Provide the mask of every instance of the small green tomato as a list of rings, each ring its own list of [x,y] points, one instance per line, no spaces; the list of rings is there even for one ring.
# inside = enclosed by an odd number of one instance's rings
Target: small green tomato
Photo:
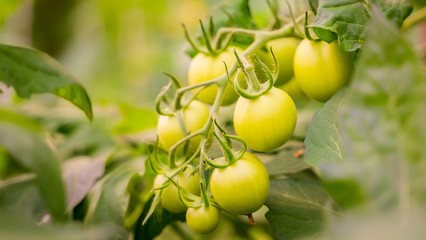
[[[269,190],[269,177],[266,169],[262,162],[253,154],[246,152],[242,158],[224,169],[216,168],[211,175],[210,186],[213,197],[218,205],[225,210],[233,214],[238,215],[249,214],[258,210],[265,202],[267,198]]]
[[[225,67],[223,62],[227,62],[226,63],[229,68],[235,61],[235,56],[233,52],[233,48],[229,48],[223,52],[216,56],[212,56],[206,55],[202,53],[198,53],[193,59],[189,67],[188,78],[189,85],[193,85],[207,81],[212,80],[226,73]],[[210,86],[201,91],[198,95],[198,99],[203,102],[210,104],[213,104],[217,94],[218,90],[218,86]],[[222,105],[228,105],[233,103],[238,99],[238,95],[228,83],[226,86],[222,103]],[[237,49],[238,53],[242,50]]]
[[[161,198],[161,203],[164,208],[173,213],[178,213],[186,211],[186,206],[182,203],[179,197],[178,189],[174,184],[170,182],[162,191]],[[197,173],[190,175],[191,171],[189,168],[186,168],[183,173],[180,173],[172,179],[179,184],[182,188],[191,193],[195,195],[200,195],[199,182],[199,174]],[[167,179],[163,174],[158,174],[154,181],[154,188],[160,188]]]
[[[221,210],[211,204],[208,208],[204,206],[196,208],[189,208],[186,213],[186,220],[188,225],[193,231],[198,233],[205,234],[210,232],[214,230],[218,225],[220,221],[221,215]]]
[[[306,95],[315,100],[321,102],[325,102],[329,99],[341,88],[349,82],[352,71],[353,64],[352,61],[352,54],[344,51],[340,48],[336,41],[329,43],[322,41],[311,41],[305,38],[299,45],[295,53],[294,66],[294,70],[296,78],[301,88]]]
[[[159,141],[163,146],[167,151],[175,144],[184,137],[184,135],[178,121],[177,117],[173,116],[167,116],[161,115],[158,121],[157,130]],[[187,131],[190,132],[194,132],[202,128],[207,121],[209,117],[209,112],[206,106],[202,103],[198,101],[193,101],[187,107],[183,109],[183,121]],[[201,140],[200,135],[191,139],[190,142],[191,149],[195,150],[198,146]],[[183,146],[178,149],[182,152]]]
[[[282,145],[291,137],[296,125],[297,116],[295,104],[289,95],[280,89],[273,87],[270,91],[254,99],[248,99],[240,97],[235,107],[234,114],[234,125],[237,135],[241,137],[247,144],[247,146],[256,151],[266,152],[267,151],[272,150]]]

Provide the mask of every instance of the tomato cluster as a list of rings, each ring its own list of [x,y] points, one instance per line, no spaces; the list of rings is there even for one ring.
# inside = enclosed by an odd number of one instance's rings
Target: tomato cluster
[[[270,49],[256,51],[260,58],[250,56],[246,59],[242,57],[243,49],[229,47],[215,52],[200,52],[193,58],[189,67],[188,78],[189,87],[193,94],[189,104],[176,108],[172,114],[160,116],[158,123],[159,142],[166,151],[176,150],[168,155],[170,159],[175,154],[184,159],[185,164],[176,166],[174,163],[155,178],[154,187],[161,195],[161,205],[170,212],[177,213],[186,211],[187,224],[194,232],[205,233],[213,231],[219,224],[222,210],[235,215],[250,215],[261,207],[267,199],[269,190],[269,178],[267,170],[261,160],[253,154],[245,151],[247,147],[256,152],[268,152],[281,146],[290,139],[296,126],[297,118],[296,106],[292,99],[307,97],[322,102],[326,101],[348,82],[352,67],[352,57],[341,50],[337,42],[329,43],[306,39],[301,41],[296,38],[282,38],[269,41],[265,46]],[[233,125],[237,136],[230,136],[215,120],[220,106],[235,104],[233,118]],[[208,177],[191,170],[186,165],[190,156],[203,157],[204,161],[198,166],[203,173],[203,165],[208,164],[213,167]],[[211,160],[206,155],[205,147],[212,141],[214,135],[222,147],[224,157]],[[231,139],[240,141],[243,145],[243,149],[237,153],[233,149]],[[226,66],[238,65],[236,74],[229,74]],[[224,76],[228,76],[228,82],[218,81]],[[205,104],[213,105],[209,110]],[[268,70],[274,66],[274,73]],[[224,94],[218,94],[219,89]],[[207,188],[202,184],[207,182]]]

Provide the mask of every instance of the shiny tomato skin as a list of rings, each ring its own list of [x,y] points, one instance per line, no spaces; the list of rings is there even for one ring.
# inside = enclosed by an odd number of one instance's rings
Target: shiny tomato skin
[[[266,169],[262,162],[253,154],[246,152],[244,156],[228,167],[221,169],[217,168],[213,172],[210,179],[210,186],[213,197],[218,205],[225,210],[233,214],[238,215],[249,214],[259,209],[265,202],[267,198],[269,190],[269,177]]]
[[[235,56],[233,52],[233,48],[230,48],[216,56],[212,56],[206,55],[202,53],[198,53],[192,60],[189,67],[188,76],[188,81],[189,85],[192,85],[215,79],[216,78],[221,76],[226,73],[225,67],[223,62],[226,62],[228,68],[233,64],[235,60]],[[210,86],[201,91],[198,95],[199,100],[208,104],[213,104],[217,94],[218,88],[217,86]],[[235,102],[238,98],[238,94],[234,90],[230,84],[228,83],[225,89],[222,105],[229,105]],[[241,52],[241,50],[237,49],[237,52]]]
[[[169,116],[161,115],[158,120],[157,130],[159,141],[162,145],[167,151],[175,144],[184,137],[183,133],[176,116]],[[205,125],[208,120],[209,116],[209,112],[207,108],[204,104],[200,102],[195,100],[190,105],[183,109],[183,120],[187,131],[192,133],[200,129]],[[190,145],[192,150],[196,150],[201,140],[201,136],[197,136],[190,140]],[[180,152],[184,149],[182,144],[179,148]]]
[[[353,66],[352,59],[352,54],[344,51],[341,49],[336,41],[329,43],[322,41],[312,41],[305,39],[299,45],[295,54],[294,65],[295,77],[304,93],[311,98],[320,102],[325,102],[330,98],[341,88],[349,82],[351,75]]]
[[[183,212],[187,209],[185,205],[180,201],[177,187],[173,183],[169,182],[169,184],[162,190],[161,197],[161,203],[164,208],[173,213],[178,213]],[[180,173],[172,179],[180,185],[183,188],[187,191],[193,194],[198,195],[200,194],[199,175],[200,174],[196,173],[190,176],[191,171],[188,167],[183,173]],[[154,179],[154,188],[158,188],[162,186],[162,184],[168,179],[164,175],[160,174]]]
[[[294,61],[294,56],[298,45],[300,41],[298,39],[289,37],[290,38],[281,38],[270,41],[267,43],[268,49],[272,46],[272,50],[276,58],[279,65],[279,74],[278,78],[275,83],[275,86],[279,86],[289,81],[294,75],[294,67],[293,69]],[[270,53],[269,56],[269,62],[273,63],[273,59]]]
[[[291,137],[296,125],[297,116],[295,104],[289,95],[280,89],[273,87],[269,92],[254,99],[248,99],[240,97],[235,107],[234,114],[234,125],[237,135],[241,137],[247,144],[247,146],[256,151],[264,152],[272,150],[282,145]]]
[[[198,233],[205,234],[213,231],[218,225],[220,221],[221,217],[221,210],[211,204],[209,207],[202,206],[197,208],[188,208],[186,215],[186,220],[188,225],[193,231]]]

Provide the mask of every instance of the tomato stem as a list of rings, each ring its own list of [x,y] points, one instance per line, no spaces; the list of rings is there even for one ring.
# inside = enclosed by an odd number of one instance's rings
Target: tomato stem
[[[256,223],[252,214],[252,213],[248,214],[247,214],[250,226],[251,225],[256,225]]]

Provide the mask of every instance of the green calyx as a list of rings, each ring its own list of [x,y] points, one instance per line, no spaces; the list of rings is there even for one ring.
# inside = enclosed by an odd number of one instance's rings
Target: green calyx
[[[244,154],[246,152],[247,146],[244,140],[238,136],[228,135],[224,129],[220,127],[216,119],[214,121],[215,125],[218,129],[219,133],[213,130],[213,135],[217,140],[221,147],[226,163],[224,164],[219,164],[212,160],[207,156],[206,149],[207,141],[204,141],[201,148],[201,155],[205,162],[209,165],[214,168],[225,168],[231,165],[236,161],[240,159]],[[235,152],[233,148],[232,139],[240,143],[241,143],[242,147],[239,151]]]
[[[209,28],[208,32],[205,28],[203,23],[201,19],[199,20],[201,32],[202,32],[202,37],[205,44],[205,49],[203,49],[200,45],[199,47],[191,37],[185,25],[183,23],[182,26],[184,30],[185,36],[185,37],[188,42],[193,48],[196,52],[206,54],[204,55],[216,56],[227,49],[227,48],[232,41],[235,33],[231,33],[227,35],[224,39],[220,39],[224,41],[219,41],[212,43],[212,36],[216,33],[215,28],[216,29],[213,22],[213,20],[210,16],[209,27]]]
[[[255,72],[254,66],[248,62],[245,58],[239,56],[235,49],[234,51],[237,61],[238,68],[238,72],[234,78],[234,81],[232,81],[227,68],[226,63],[225,64],[226,71],[228,80],[238,94],[243,97],[249,99],[254,99],[264,94],[270,90],[273,86],[278,77],[278,72],[279,66],[276,58],[271,47],[271,53],[274,60],[275,66],[273,72],[255,55],[254,57],[256,62],[266,74],[267,81],[263,83],[260,82]],[[244,76],[247,81],[247,89],[243,89],[240,85],[238,78],[239,72],[243,72]]]

